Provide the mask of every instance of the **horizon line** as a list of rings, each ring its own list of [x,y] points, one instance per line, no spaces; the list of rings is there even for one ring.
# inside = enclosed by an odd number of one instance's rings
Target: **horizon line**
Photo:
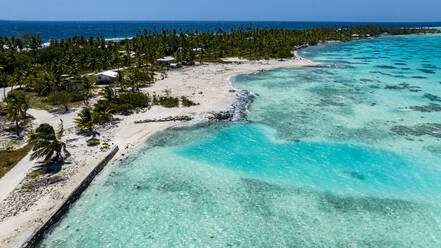
[[[8,21],[27,22],[31,22],[35,21],[36,22],[312,22],[319,23],[317,22],[340,23],[441,23],[441,20],[437,21],[347,21],[320,21],[318,20],[314,21],[300,20],[302,21],[296,20],[129,20],[131,19],[123,20],[98,20],[100,19],[94,20],[93,19],[87,20],[75,20],[71,19],[65,20],[49,20],[37,19],[33,20],[19,19],[0,19],[0,21]]]

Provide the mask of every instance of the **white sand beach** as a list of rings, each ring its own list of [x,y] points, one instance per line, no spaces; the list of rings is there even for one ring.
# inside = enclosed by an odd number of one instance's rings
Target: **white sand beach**
[[[169,71],[166,79],[157,81],[154,85],[140,90],[150,93],[163,94],[163,90],[170,90],[170,95],[178,97],[185,96],[200,105],[190,107],[168,108],[154,106],[149,110],[128,116],[117,116],[121,121],[115,125],[108,125],[97,130],[100,134],[101,143],[107,142],[111,147],[118,146],[120,150],[107,167],[118,166],[118,162],[145,142],[151,135],[176,125],[189,125],[206,120],[210,113],[229,110],[230,106],[235,102],[237,93],[230,91],[229,78],[234,75],[254,72],[284,67],[311,66],[316,64],[302,58],[290,59],[281,61],[276,60],[249,61],[241,59],[234,58],[227,60],[233,63],[208,63]],[[76,108],[65,114],[50,113],[42,110],[29,109],[29,114],[34,117],[33,128],[42,123],[48,123],[56,127],[62,119],[66,130],[64,139],[68,145],[68,149],[72,155],[59,173],[49,176],[50,180],[36,182],[26,176],[30,172],[39,164],[35,161],[29,161],[29,154],[0,180],[0,248],[16,247],[47,220],[59,207],[70,193],[75,189],[90,172],[111,150],[101,151],[99,147],[87,147],[86,142],[87,137],[77,134],[74,119],[82,108]],[[193,121],[184,123],[178,121],[155,123],[135,124],[135,121],[185,115],[193,116]]]

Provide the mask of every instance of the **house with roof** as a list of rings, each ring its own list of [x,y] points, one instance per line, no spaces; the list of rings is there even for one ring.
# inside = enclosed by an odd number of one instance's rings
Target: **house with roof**
[[[110,71],[105,71],[95,74],[97,84],[98,83],[113,83],[116,79],[118,77],[118,73],[116,71],[108,70]]]

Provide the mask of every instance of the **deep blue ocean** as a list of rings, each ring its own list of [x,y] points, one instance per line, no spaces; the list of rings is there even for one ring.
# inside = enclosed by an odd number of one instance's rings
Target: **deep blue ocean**
[[[15,36],[32,32],[40,34],[41,38],[47,42],[50,38],[61,39],[76,36],[95,37],[102,36],[106,38],[123,38],[132,37],[138,32],[144,29],[151,31],[164,29],[188,30],[192,32],[196,29],[200,31],[217,31],[220,27],[224,30],[229,30],[233,28],[246,27],[251,23],[256,27],[262,28],[265,27],[272,28],[295,29],[305,29],[317,27],[340,27],[346,25],[353,25],[353,26],[370,24],[371,25],[391,27],[441,27],[441,22],[435,23],[390,23],[342,22],[301,22],[261,21],[257,22],[243,21],[0,21],[0,36]]]

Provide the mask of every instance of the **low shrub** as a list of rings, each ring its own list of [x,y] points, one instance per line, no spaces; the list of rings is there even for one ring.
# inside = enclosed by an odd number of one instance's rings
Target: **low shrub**
[[[181,99],[182,101],[182,105],[186,107],[194,106],[195,105],[199,105],[197,104],[184,96],[182,96]]]
[[[110,145],[106,142],[104,143],[103,144],[100,148],[101,151],[105,151],[109,149]]]
[[[126,103],[123,104],[115,105],[114,109],[115,111],[120,113],[124,115],[128,115],[132,114],[132,113],[135,108],[132,104]]]
[[[167,108],[178,107],[179,105],[179,99],[174,97],[167,96],[162,96],[158,98],[155,97],[153,103],[153,104],[158,105],[160,105]]]
[[[318,44],[318,41],[317,40],[313,40],[309,42],[310,47],[311,46],[314,46]]]
[[[86,141],[87,142],[87,146],[96,146],[100,144],[100,140],[96,138],[91,138]]]
[[[135,108],[141,108],[148,107],[150,102],[150,98],[148,95],[141,92],[136,92],[138,93],[123,93],[118,96],[118,103],[122,105],[123,104],[129,104]]]
[[[114,119],[112,114],[107,112],[97,111],[95,113],[94,111],[94,116],[93,121],[95,124],[99,124],[101,125],[111,121],[113,119]]]
[[[68,108],[68,104],[73,100],[72,94],[70,92],[63,90],[59,91],[55,91],[51,92],[49,96],[48,95],[48,100],[51,104],[56,105],[63,105],[66,109]]]

